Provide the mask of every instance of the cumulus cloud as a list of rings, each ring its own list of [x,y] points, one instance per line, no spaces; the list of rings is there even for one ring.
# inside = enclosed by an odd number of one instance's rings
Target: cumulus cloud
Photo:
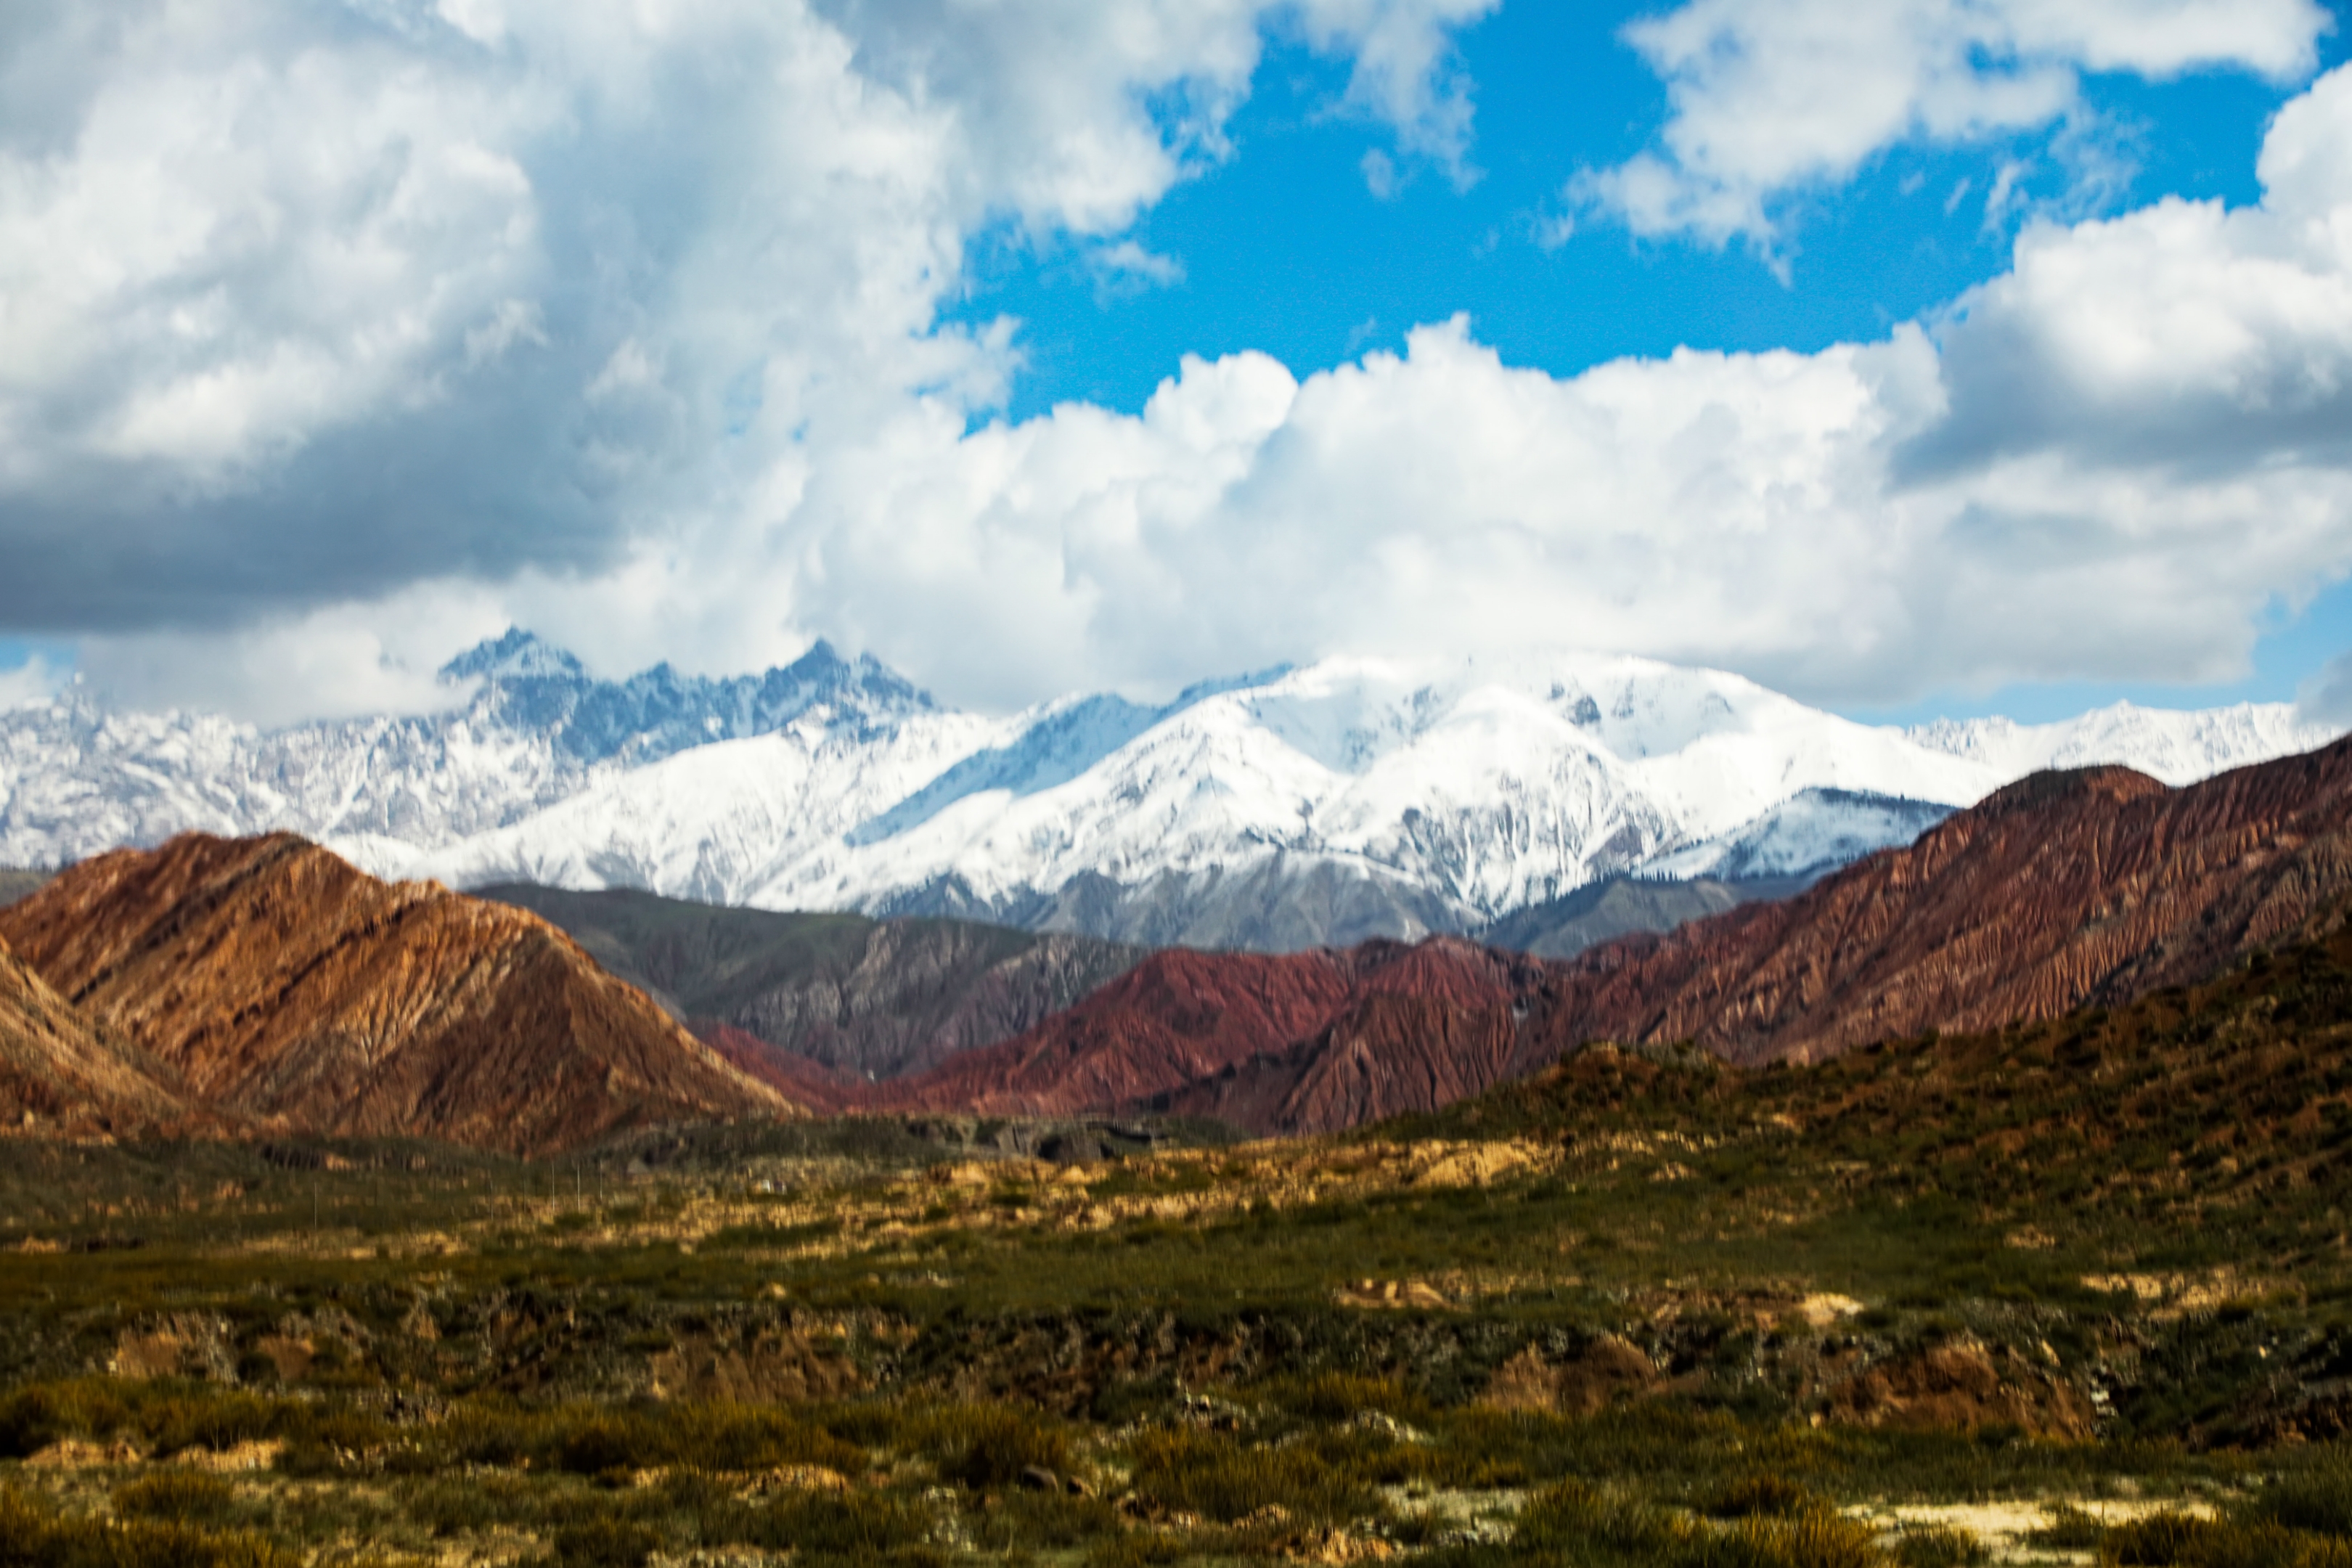
[[[0,578],[0,625],[65,633],[247,624],[425,580],[604,572],[708,510],[752,504],[825,444],[929,402],[964,416],[1000,399],[1016,361],[1004,333],[940,329],[970,235],[993,222],[1101,240],[1106,278],[1167,282],[1177,268],[1118,237],[1188,170],[1223,154],[1222,127],[1248,88],[1274,0],[1020,0],[979,8],[945,0],[686,0],[656,6],[539,0],[129,0],[121,6],[16,8],[0,30],[0,514],[11,570]],[[1467,101],[1447,70],[1449,26],[1493,0],[1317,0],[1297,9],[1314,40],[1352,60],[1367,103],[1406,141],[1451,156],[1467,137]]]
[[[2168,202],[2100,222],[2029,224],[2006,272],[1927,321],[1815,353],[1679,353],[1559,377],[1507,364],[1460,320],[1304,381],[1264,354],[1187,361],[1137,416],[1075,404],[1016,424],[988,416],[1018,361],[1009,327],[940,328],[971,234],[1006,220],[1069,235],[1124,279],[1159,266],[1123,226],[1202,158],[1248,82],[1265,18],[1250,5],[1039,1],[985,8],[1080,80],[1045,82],[1024,49],[946,47],[982,7],[704,0],[615,10],[538,0],[389,1],[291,20],[268,0],[149,0],[104,28],[61,21],[21,48],[58,60],[47,100],[0,98],[0,295],[1,618],[79,631],[89,678],[137,700],[223,703],[257,717],[432,704],[440,659],[512,620],[566,643],[609,673],[666,658],[717,671],[791,657],[817,634],[877,654],[953,700],[1003,707],[1088,685],[1161,691],[1204,675],[1347,649],[1458,655],[1576,643],[1729,667],[1817,700],[1892,700],[2033,678],[2218,680],[2241,673],[2264,612],[2352,573],[2352,76],[2326,76],[2280,113],[2263,148],[2258,206]],[[1321,46],[1423,73],[1416,93],[1363,99],[1442,157],[1451,28],[1482,6],[1399,3],[1294,12]],[[2056,28],[2080,65],[2158,70],[2218,57],[2291,71],[2301,56],[2197,31],[2189,5],[1999,11],[2028,43]],[[320,73],[357,105],[327,137],[295,136]],[[2140,37],[2092,22],[2126,14],[2179,22]],[[164,117],[108,141],[109,115]]]
[[[1780,237],[1775,198],[1843,183],[1879,151],[1906,141],[1956,143],[2072,121],[2081,140],[2080,72],[2126,72],[2158,79],[2201,68],[2233,68],[2287,81],[2310,73],[2329,16],[2315,0],[1889,0],[1860,7],[1832,0],[1691,0],[1677,9],[1629,25],[1622,37],[1666,82],[1670,112],[1656,150],[1578,178],[1571,191],[1583,204],[1611,212],[1639,236],[1685,236],[1713,245],[1741,237],[1769,248]]]

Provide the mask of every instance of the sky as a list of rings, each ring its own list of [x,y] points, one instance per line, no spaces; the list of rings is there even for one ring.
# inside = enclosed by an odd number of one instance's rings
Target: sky
[[[1444,0],[128,0],[0,14],[0,700],[33,700],[75,673],[121,702],[215,707],[260,722],[436,704],[444,659],[515,623],[618,675],[657,661],[718,673],[789,659],[818,637],[883,659],[955,704],[1001,710],[1083,689],[1162,694],[1206,677],[1344,652],[1454,660],[1575,646],[1717,666],[1858,718],[2056,717],[2121,698],[2172,707],[2280,700],[2352,723],[2352,79],[2341,17],[2310,0],[1720,0],[1647,5]]]

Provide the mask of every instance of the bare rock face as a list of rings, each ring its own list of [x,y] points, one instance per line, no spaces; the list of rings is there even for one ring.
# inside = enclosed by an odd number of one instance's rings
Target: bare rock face
[[[187,1102],[170,1070],[118,1036],[90,1022],[0,941],[0,1135],[19,1133],[74,1136],[211,1130],[211,1119]]]
[[[82,1012],[163,1060],[200,1102],[289,1130],[349,1135],[412,1135],[530,1153],[570,1145],[632,1126],[671,1121],[795,1114],[790,1100],[727,1064],[633,988],[602,972],[572,941],[535,916],[423,883],[383,884],[305,840],[283,834],[236,841],[188,834],[152,851],[120,851],[81,863],[0,915],[0,935]]]
[[[1692,1040],[1736,1062],[1820,1059],[1874,1040],[1934,1030],[1971,1031],[2052,1017],[2078,1005],[2122,1004],[2163,987],[2202,980],[2241,954],[2302,931],[2352,897],[2352,741],[2173,790],[2126,768],[2096,768],[2036,774],[1948,819],[1908,847],[1880,852],[1786,902],[1752,904],[1663,936],[1629,938],[1578,956],[1553,988],[1514,1068],[1526,1071],[1587,1040]]]
[[[1547,973],[1542,963],[1447,937],[1412,946],[1388,942],[1279,956],[1169,950],[1022,1037],[954,1058],[931,1074],[880,1088],[876,1102],[893,1108],[1053,1115],[1134,1108],[1215,1117],[1259,1132],[1321,1132],[1408,1110],[1431,1109],[1495,1082],[1513,1056],[1519,1026],[1514,998]]]
[[[879,1087],[877,1100],[890,1109],[971,1110],[992,1114],[1064,1115],[1127,1105],[1188,1086],[1311,1033],[1343,1005],[1349,994],[1353,953],[1328,950],[1297,954],[1208,953],[1175,948],[1154,955],[1123,976],[1019,1037],[954,1057],[929,1073]]]

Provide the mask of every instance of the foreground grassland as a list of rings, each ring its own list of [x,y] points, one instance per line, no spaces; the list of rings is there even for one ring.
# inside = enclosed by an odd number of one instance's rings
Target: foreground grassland
[[[1738,1075],[1682,1054],[1588,1049],[1548,1076],[1425,1121],[1308,1146],[1193,1146],[1087,1166],[975,1157],[995,1131],[857,1123],[656,1134],[535,1166],[430,1147],[0,1147],[0,1565],[563,1564],[1253,1561],[1863,1565],[1997,1562],[2352,1565],[2352,941],[2273,954],[2207,988],[1993,1037],[1897,1041],[1825,1067]]]

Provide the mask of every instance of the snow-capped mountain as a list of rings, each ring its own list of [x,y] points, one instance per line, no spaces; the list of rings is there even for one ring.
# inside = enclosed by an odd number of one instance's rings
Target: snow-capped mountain
[[[1816,786],[1804,789],[1731,832],[1659,856],[1642,868],[1645,877],[1683,880],[1706,877],[1729,881],[1816,878],[1881,848],[1909,842],[1952,813],[1953,805]]]
[[[449,713],[257,732],[196,715],[111,715],[79,696],[0,716],[0,862],[48,863],[193,826],[238,833],[282,826],[324,840],[373,871],[475,885],[636,886],[704,900],[785,908],[963,914],[1147,942],[1276,947],[1472,928],[1610,875],[1801,876],[1914,836],[1935,818],[2042,764],[2116,760],[2179,782],[2330,740],[2282,706],[2179,715],[2120,707],[2052,727],[1980,721],[1901,731],[1824,714],[1730,675],[1603,655],[1441,666],[1349,658],[1201,686],[1158,708],[1108,696],[1065,699],[1005,719],[947,712],[872,660],[845,661],[822,646],[789,668],[728,682],[681,678],[664,668],[619,683],[593,681],[567,656],[517,632],[451,663]]]
[[[1922,746],[1980,763],[2012,779],[2036,771],[2119,762],[2178,787],[2231,767],[2310,749],[2336,737],[2332,731],[2301,722],[2291,704],[2247,704],[2204,710],[2154,710],[2122,701],[2063,722],[2024,726],[2004,718],[1937,721],[1906,731]]]
[[[970,729],[870,658],[845,662],[822,643],[789,668],[726,681],[680,676],[664,665],[619,683],[593,679],[572,656],[518,631],[464,654],[440,672],[453,697],[450,710],[425,717],[372,717],[263,731],[209,714],[116,712],[76,689],[51,701],[0,712],[0,865],[58,865],[121,845],[147,845],[189,828],[236,836],[284,827],[322,840],[394,843],[408,850],[447,845],[518,820],[618,773],[690,748],[810,722],[866,741],[929,722]]]

